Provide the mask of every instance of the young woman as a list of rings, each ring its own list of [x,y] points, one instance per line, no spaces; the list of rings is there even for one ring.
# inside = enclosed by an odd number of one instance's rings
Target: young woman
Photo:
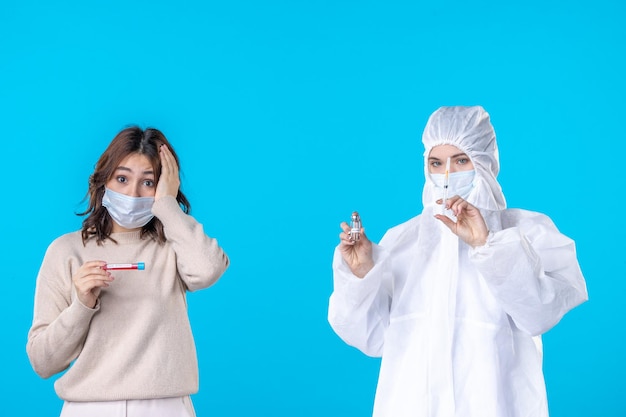
[[[374,407],[374,416],[448,417],[463,416],[498,417],[547,417],[548,411],[542,364],[541,335],[554,326],[567,312],[587,299],[586,285],[577,261],[574,242],[560,233],[548,217],[536,212],[506,208],[504,196],[496,179],[499,170],[498,149],[489,116],[480,106],[468,107],[442,107],[431,115],[423,135],[426,184],[423,193],[423,214],[389,230],[378,244],[370,242],[364,232],[355,240],[347,223],[341,223],[340,243],[334,257],[334,291],[330,298],[329,320],[334,330],[344,341],[371,356],[383,356]]]
[[[82,230],[63,235],[52,242],[46,253],[37,278],[33,322],[28,337],[27,352],[34,370],[44,378],[66,371],[55,381],[55,391],[64,402],[61,417],[96,416],[195,416],[189,395],[198,391],[198,368],[195,347],[187,311],[186,292],[206,288],[216,282],[229,265],[229,259],[214,239],[204,233],[202,225],[189,215],[190,204],[180,189],[178,158],[164,135],[158,130],[133,127],[120,131],[101,156],[89,180],[88,203]],[[114,269],[120,267],[129,267],[137,269]]]

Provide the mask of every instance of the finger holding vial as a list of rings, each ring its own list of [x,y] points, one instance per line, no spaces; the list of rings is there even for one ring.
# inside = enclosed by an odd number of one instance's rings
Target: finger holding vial
[[[362,225],[359,214],[355,211],[352,215],[350,224],[344,221],[340,226],[342,230],[340,234],[340,243],[338,247],[343,259],[354,275],[359,278],[363,278],[374,266],[373,253],[373,245],[369,240]]]

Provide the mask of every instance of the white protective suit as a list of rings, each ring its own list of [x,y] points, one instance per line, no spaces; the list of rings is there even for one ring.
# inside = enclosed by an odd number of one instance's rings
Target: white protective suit
[[[374,408],[375,417],[544,417],[548,415],[546,392],[542,369],[542,347],[540,335],[555,325],[567,311],[587,300],[586,285],[577,261],[574,242],[560,233],[549,218],[539,213],[507,208],[497,177],[499,165],[495,134],[487,113],[480,106],[470,107],[442,107],[431,116],[423,134],[426,184],[423,191],[423,213],[388,231],[378,245],[373,244],[374,268],[362,279],[353,275],[336,248],[333,262],[334,290],[330,298],[328,318],[333,329],[344,341],[371,356],[382,357]],[[434,202],[443,196],[429,177],[427,159],[432,148],[443,144],[454,145],[467,154],[476,171],[472,189],[467,200],[480,209],[490,231],[487,244],[472,249],[433,216],[442,209]]]

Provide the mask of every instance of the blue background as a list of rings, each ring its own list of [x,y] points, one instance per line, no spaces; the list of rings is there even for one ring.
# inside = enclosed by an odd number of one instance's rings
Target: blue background
[[[0,314],[4,321],[2,415],[58,415],[61,405],[50,380],[41,380],[31,369],[24,349],[31,320],[35,279],[45,249],[56,236],[80,228],[79,212],[93,166],[116,132],[130,124],[159,127],[169,138],[182,160],[182,188],[192,202],[192,213],[229,253],[233,265],[213,288],[189,296],[189,307],[200,359],[201,389],[193,398],[199,416],[370,416],[379,362],[342,343],[326,322],[327,301],[332,289],[331,259],[341,222],[358,209],[372,239],[378,241],[386,229],[420,213],[423,178],[421,133],[428,117],[439,105],[483,105],[492,116],[501,152],[501,180],[509,205],[548,213],[563,232],[575,239],[591,300],[574,310],[544,337],[546,379],[552,416],[624,416],[623,295],[626,285],[622,218],[626,28],[623,2],[616,0],[544,2],[456,1],[160,1],[24,1],[0,5],[0,111],[4,181],[1,194],[3,290],[0,294]]]

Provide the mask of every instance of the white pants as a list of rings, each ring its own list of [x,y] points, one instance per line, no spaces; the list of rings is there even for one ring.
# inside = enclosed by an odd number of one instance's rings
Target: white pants
[[[195,417],[195,413],[191,399],[188,395],[183,397],[178,397],[157,399],[141,400],[108,401],[102,402],[73,402],[65,401],[61,413],[60,417]]]

